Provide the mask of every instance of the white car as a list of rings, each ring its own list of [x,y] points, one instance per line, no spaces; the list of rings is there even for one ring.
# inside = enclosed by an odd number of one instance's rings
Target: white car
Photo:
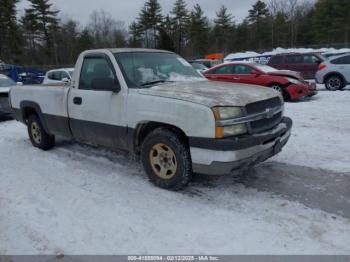
[[[71,81],[73,76],[74,70],[74,68],[63,68],[61,69],[56,69],[48,71],[46,74],[42,84],[49,84],[66,83]]]
[[[316,82],[320,84],[325,84],[326,88],[333,91],[340,90],[346,87],[350,82],[350,52],[348,54],[337,56],[332,57],[325,61],[320,64],[318,70],[316,74]]]
[[[28,126],[29,136],[33,146],[45,150],[52,148],[55,143],[55,136],[59,135],[96,145],[123,150],[140,155],[146,172],[150,180],[157,186],[168,189],[177,190],[187,185],[191,179],[193,172],[215,175],[227,174],[234,170],[245,168],[261,162],[279,153],[287,142],[291,134],[292,120],[283,116],[284,102],[280,94],[271,89],[252,85],[233,84],[209,81],[196,72],[188,62],[176,54],[167,51],[143,49],[101,49],[83,52],[78,58],[73,81],[62,88],[48,86],[29,86],[11,89],[10,100],[14,117]]]
[[[0,116],[6,116],[10,115],[11,111],[8,100],[8,96],[9,92],[11,86],[15,86],[16,84],[13,80],[6,76],[7,75],[0,74]]]

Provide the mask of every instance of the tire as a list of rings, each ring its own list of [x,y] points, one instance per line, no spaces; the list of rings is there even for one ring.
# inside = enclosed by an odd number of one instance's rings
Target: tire
[[[187,145],[178,134],[170,129],[162,128],[158,128],[150,133],[145,139],[142,145],[141,156],[142,163],[150,181],[155,185],[161,188],[176,191],[180,190],[187,186],[192,178],[192,163],[189,149]]]
[[[49,134],[45,131],[41,122],[38,116],[36,115],[30,115],[28,119],[27,125],[29,137],[33,146],[43,150],[45,151],[50,149],[54,147],[55,143],[55,138],[54,136]]]
[[[325,82],[326,89],[332,91],[342,90],[345,87],[343,79],[340,76],[336,75],[332,75],[328,77],[327,78]]]

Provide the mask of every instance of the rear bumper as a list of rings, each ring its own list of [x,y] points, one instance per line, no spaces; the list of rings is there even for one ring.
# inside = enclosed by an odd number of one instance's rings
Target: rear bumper
[[[247,136],[241,138],[233,139],[211,140],[206,143],[202,143],[201,148],[197,141],[190,141],[192,161],[193,163],[193,171],[197,173],[212,175],[221,175],[228,174],[235,170],[246,168],[264,161],[279,153],[287,143],[291,135],[292,121],[291,119],[285,117],[281,123],[276,128],[265,133]]]

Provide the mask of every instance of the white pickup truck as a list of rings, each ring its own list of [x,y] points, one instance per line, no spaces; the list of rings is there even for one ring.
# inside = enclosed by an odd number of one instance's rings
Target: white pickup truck
[[[46,151],[54,146],[56,136],[62,136],[95,145],[124,150],[141,155],[141,159],[149,179],[156,185],[168,189],[177,190],[186,186],[191,179],[193,172],[214,175],[228,174],[232,171],[248,167],[263,161],[279,153],[290,137],[292,124],[291,119],[283,116],[284,102],[280,95],[273,90],[256,86],[208,81],[195,71],[184,59],[173,53],[165,51],[144,49],[103,49],[86,51],[80,55],[76,64],[74,77],[70,85],[52,86],[48,85],[19,87],[12,88],[10,92],[10,103],[14,118],[27,125],[32,145]]]

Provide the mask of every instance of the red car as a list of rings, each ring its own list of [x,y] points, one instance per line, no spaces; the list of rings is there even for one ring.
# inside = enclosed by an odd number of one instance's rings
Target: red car
[[[286,70],[278,70],[269,66],[259,64],[252,62],[233,62],[219,65],[204,72],[204,76],[210,80],[238,83],[251,84],[270,87],[282,93],[283,97],[287,100],[295,101],[308,96],[310,97],[317,94],[317,89],[315,83],[310,84],[303,79],[300,73]]]

